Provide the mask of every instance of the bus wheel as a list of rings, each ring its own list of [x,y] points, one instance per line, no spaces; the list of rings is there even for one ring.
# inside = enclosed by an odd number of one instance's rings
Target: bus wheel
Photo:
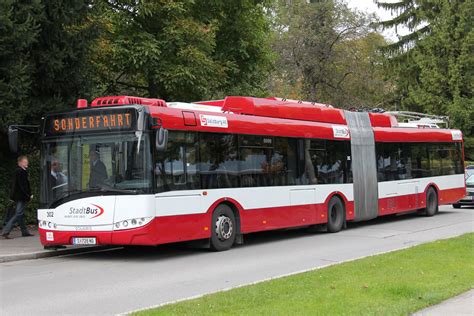
[[[460,209],[461,207],[461,205],[459,204],[452,204],[452,207],[456,209]]]
[[[221,204],[214,210],[212,217],[212,232],[210,245],[212,250],[217,251],[222,251],[230,249],[234,243],[236,238],[237,232],[236,230],[237,228],[236,222],[234,214],[229,206]]]
[[[438,197],[436,192],[434,188],[430,187],[427,192],[426,197],[426,207],[424,210],[424,215],[430,217],[435,215],[438,211]]]
[[[329,201],[328,206],[328,216],[327,231],[331,233],[339,232],[342,228],[344,224],[345,214],[344,216],[345,210],[344,205],[340,199],[336,197],[334,197]]]

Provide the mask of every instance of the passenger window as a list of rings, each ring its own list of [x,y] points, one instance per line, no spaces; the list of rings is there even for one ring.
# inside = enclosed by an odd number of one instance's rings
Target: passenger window
[[[274,171],[274,185],[295,185],[297,181],[298,172],[297,167],[297,158],[296,139],[290,138],[275,138],[274,150],[273,155],[271,160],[272,168]]]
[[[425,144],[415,143],[410,143],[411,155],[411,168],[412,174],[414,178],[420,178],[430,176],[431,173],[429,164],[428,153],[428,148]]]
[[[379,181],[401,180],[406,179],[445,175],[463,173],[463,164],[461,154],[461,145],[457,143],[376,143],[378,178]]]
[[[273,138],[265,136],[254,136],[240,135],[240,142],[239,150],[240,158],[240,176],[241,186],[244,187],[273,186],[273,172],[277,170],[272,170],[272,156]]]
[[[200,133],[200,160],[199,167],[201,179],[201,184],[203,189],[220,188],[224,188],[239,187],[239,162],[237,152],[237,143],[235,135],[227,134],[222,134]]]
[[[440,145],[439,150],[439,155],[441,163],[441,175],[449,175],[454,174],[454,162],[452,152],[454,152],[454,150],[449,148],[449,147],[444,145]]]
[[[166,151],[157,153],[157,162],[155,168],[155,173],[157,181],[157,189],[159,192],[171,190],[196,189],[200,188],[200,181],[196,163],[198,153],[195,133],[175,132],[171,132],[169,137]]]
[[[412,178],[411,171],[411,157],[410,146],[402,143],[399,143],[396,157],[397,161],[397,177],[399,180],[410,179]]]
[[[431,173],[430,171],[430,176],[435,176],[442,175],[442,164],[441,160],[440,149],[438,144],[427,144],[430,163],[430,167]]]
[[[453,159],[455,162],[455,173],[458,174],[464,174],[464,166],[462,156],[462,147],[461,143],[455,143],[455,147],[453,155]]]
[[[326,175],[326,183],[345,183],[344,175],[347,174],[347,156],[345,150],[345,142],[341,141],[326,141],[326,156],[325,163],[327,172]]]

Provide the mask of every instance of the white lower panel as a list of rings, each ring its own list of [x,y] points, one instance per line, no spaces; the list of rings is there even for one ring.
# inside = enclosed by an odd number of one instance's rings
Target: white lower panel
[[[112,230],[112,223],[132,218],[194,214],[206,213],[211,206],[218,200],[228,198],[235,200],[245,209],[254,209],[289,206],[294,205],[321,204],[334,192],[341,192],[349,201],[353,201],[353,184],[331,184],[329,185],[290,186],[244,188],[230,189],[192,190],[167,192],[151,195],[99,196],[72,201],[64,204],[53,210],[43,209],[38,210],[38,219],[58,224],[56,230],[79,230],[103,231]],[[383,198],[415,194],[423,191],[429,183],[434,183],[442,190],[464,187],[464,174],[417,179],[382,182],[378,184],[379,198]],[[84,215],[82,209],[90,206],[98,208],[99,212]]]
[[[175,191],[167,194],[161,195],[156,195],[155,201],[156,205],[156,215],[160,214],[167,209],[175,212],[179,214],[189,214],[202,213],[202,204],[204,197],[201,191]],[[165,215],[171,215],[170,213]]]
[[[379,182],[378,186],[378,190],[379,198],[387,198],[396,196],[400,196],[414,194],[424,191],[427,186],[431,183],[436,184],[440,190],[444,190],[464,187],[464,174],[458,174],[454,175],[442,176],[415,179],[403,180],[388,181],[384,182]]]
[[[245,209],[253,209],[279,207],[293,205],[319,204],[324,203],[328,196],[336,191],[341,192],[349,201],[353,201],[353,191],[352,184],[331,184],[329,185],[294,186],[256,187],[248,188],[226,189],[196,190],[168,192],[161,193],[156,195],[156,216],[165,216],[206,213],[213,203],[224,198],[230,198],[236,201]],[[188,196],[199,197],[200,203],[195,198],[192,202],[186,201]],[[290,198],[290,192],[296,192],[302,189],[302,191],[293,195],[293,203]]]
[[[308,189],[290,189],[290,205],[294,206],[297,205],[301,205],[308,204],[307,202],[312,200],[316,201],[316,192],[315,188],[312,188]]]

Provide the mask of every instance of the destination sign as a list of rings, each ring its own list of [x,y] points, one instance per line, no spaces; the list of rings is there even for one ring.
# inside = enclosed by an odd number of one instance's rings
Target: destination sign
[[[109,131],[125,131],[132,130],[136,127],[137,114],[135,109],[127,108],[129,109],[102,109],[75,111],[70,113],[54,114],[46,117],[44,129],[44,134],[48,136],[64,134],[90,132]]]

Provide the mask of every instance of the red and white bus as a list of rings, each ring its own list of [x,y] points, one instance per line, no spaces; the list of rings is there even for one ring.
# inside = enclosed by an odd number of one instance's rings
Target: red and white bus
[[[203,239],[215,250],[225,250],[242,241],[245,233],[294,227],[325,225],[328,232],[338,232],[348,221],[362,221],[385,215],[413,211],[432,216],[438,211],[438,205],[452,203],[466,194],[463,166],[463,145],[460,130],[399,127],[392,115],[344,111],[321,104],[273,98],[227,97],[223,100],[184,103],[125,96],[112,96],[95,99],[89,106],[85,100],[78,100],[78,108],[73,111],[49,114],[44,117],[42,131],[42,151],[41,207],[38,211],[39,229],[42,243],[47,246],[77,244],[120,245],[151,245]]]

